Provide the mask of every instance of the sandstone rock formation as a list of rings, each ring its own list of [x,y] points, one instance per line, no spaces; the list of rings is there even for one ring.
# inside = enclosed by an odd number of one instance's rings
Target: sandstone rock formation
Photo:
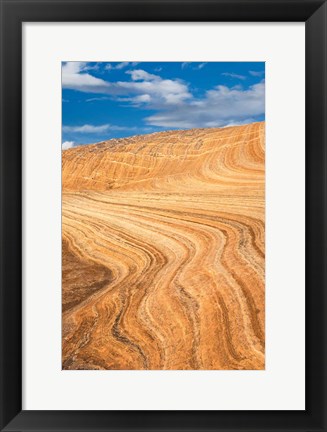
[[[193,369],[265,369],[265,290],[264,279],[265,209],[264,122],[250,125],[217,129],[200,129],[166,132],[109,141],[93,145],[82,146],[63,151],[62,170],[63,290],[62,303],[63,307],[62,362],[63,369],[150,369],[154,370]]]

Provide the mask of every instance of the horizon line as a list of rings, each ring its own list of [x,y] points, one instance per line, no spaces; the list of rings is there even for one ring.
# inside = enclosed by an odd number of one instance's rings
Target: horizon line
[[[112,141],[120,141],[138,137],[154,135],[165,133],[179,132],[186,131],[196,130],[215,129],[226,129],[230,128],[243,127],[247,126],[251,124],[261,123],[265,123],[265,119],[260,121],[254,121],[249,123],[237,125],[232,124],[218,127],[196,127],[181,129],[166,129],[161,131],[153,132],[142,134],[129,135],[124,137],[114,138],[110,138],[106,140],[102,140],[97,142],[82,144],[83,143],[74,145],[70,148],[66,149],[62,149],[62,151],[72,150],[79,147],[93,146]],[[63,146],[63,141],[62,144]]]

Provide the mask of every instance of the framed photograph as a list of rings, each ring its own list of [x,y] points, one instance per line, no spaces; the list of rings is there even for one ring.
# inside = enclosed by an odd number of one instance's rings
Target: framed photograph
[[[226,431],[326,431],[326,295],[325,291],[326,229],[326,2],[311,0],[115,1],[107,0],[1,1],[1,396],[0,425],[2,431]]]

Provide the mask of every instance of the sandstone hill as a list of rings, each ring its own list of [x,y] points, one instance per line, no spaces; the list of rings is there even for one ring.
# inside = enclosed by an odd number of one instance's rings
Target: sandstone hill
[[[199,129],[165,132],[103,142],[63,151],[62,166],[63,198],[63,369],[264,369],[265,361],[264,247],[265,183],[264,123],[254,123],[249,125],[217,129]]]

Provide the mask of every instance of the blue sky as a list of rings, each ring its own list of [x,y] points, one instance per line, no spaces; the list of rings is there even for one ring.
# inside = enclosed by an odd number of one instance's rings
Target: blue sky
[[[265,64],[261,62],[210,62],[206,63],[186,62],[63,62],[62,67],[62,144],[64,149],[83,144],[99,142],[110,139],[157,132],[165,130],[211,127],[219,127],[244,124],[264,120],[265,111]]]

